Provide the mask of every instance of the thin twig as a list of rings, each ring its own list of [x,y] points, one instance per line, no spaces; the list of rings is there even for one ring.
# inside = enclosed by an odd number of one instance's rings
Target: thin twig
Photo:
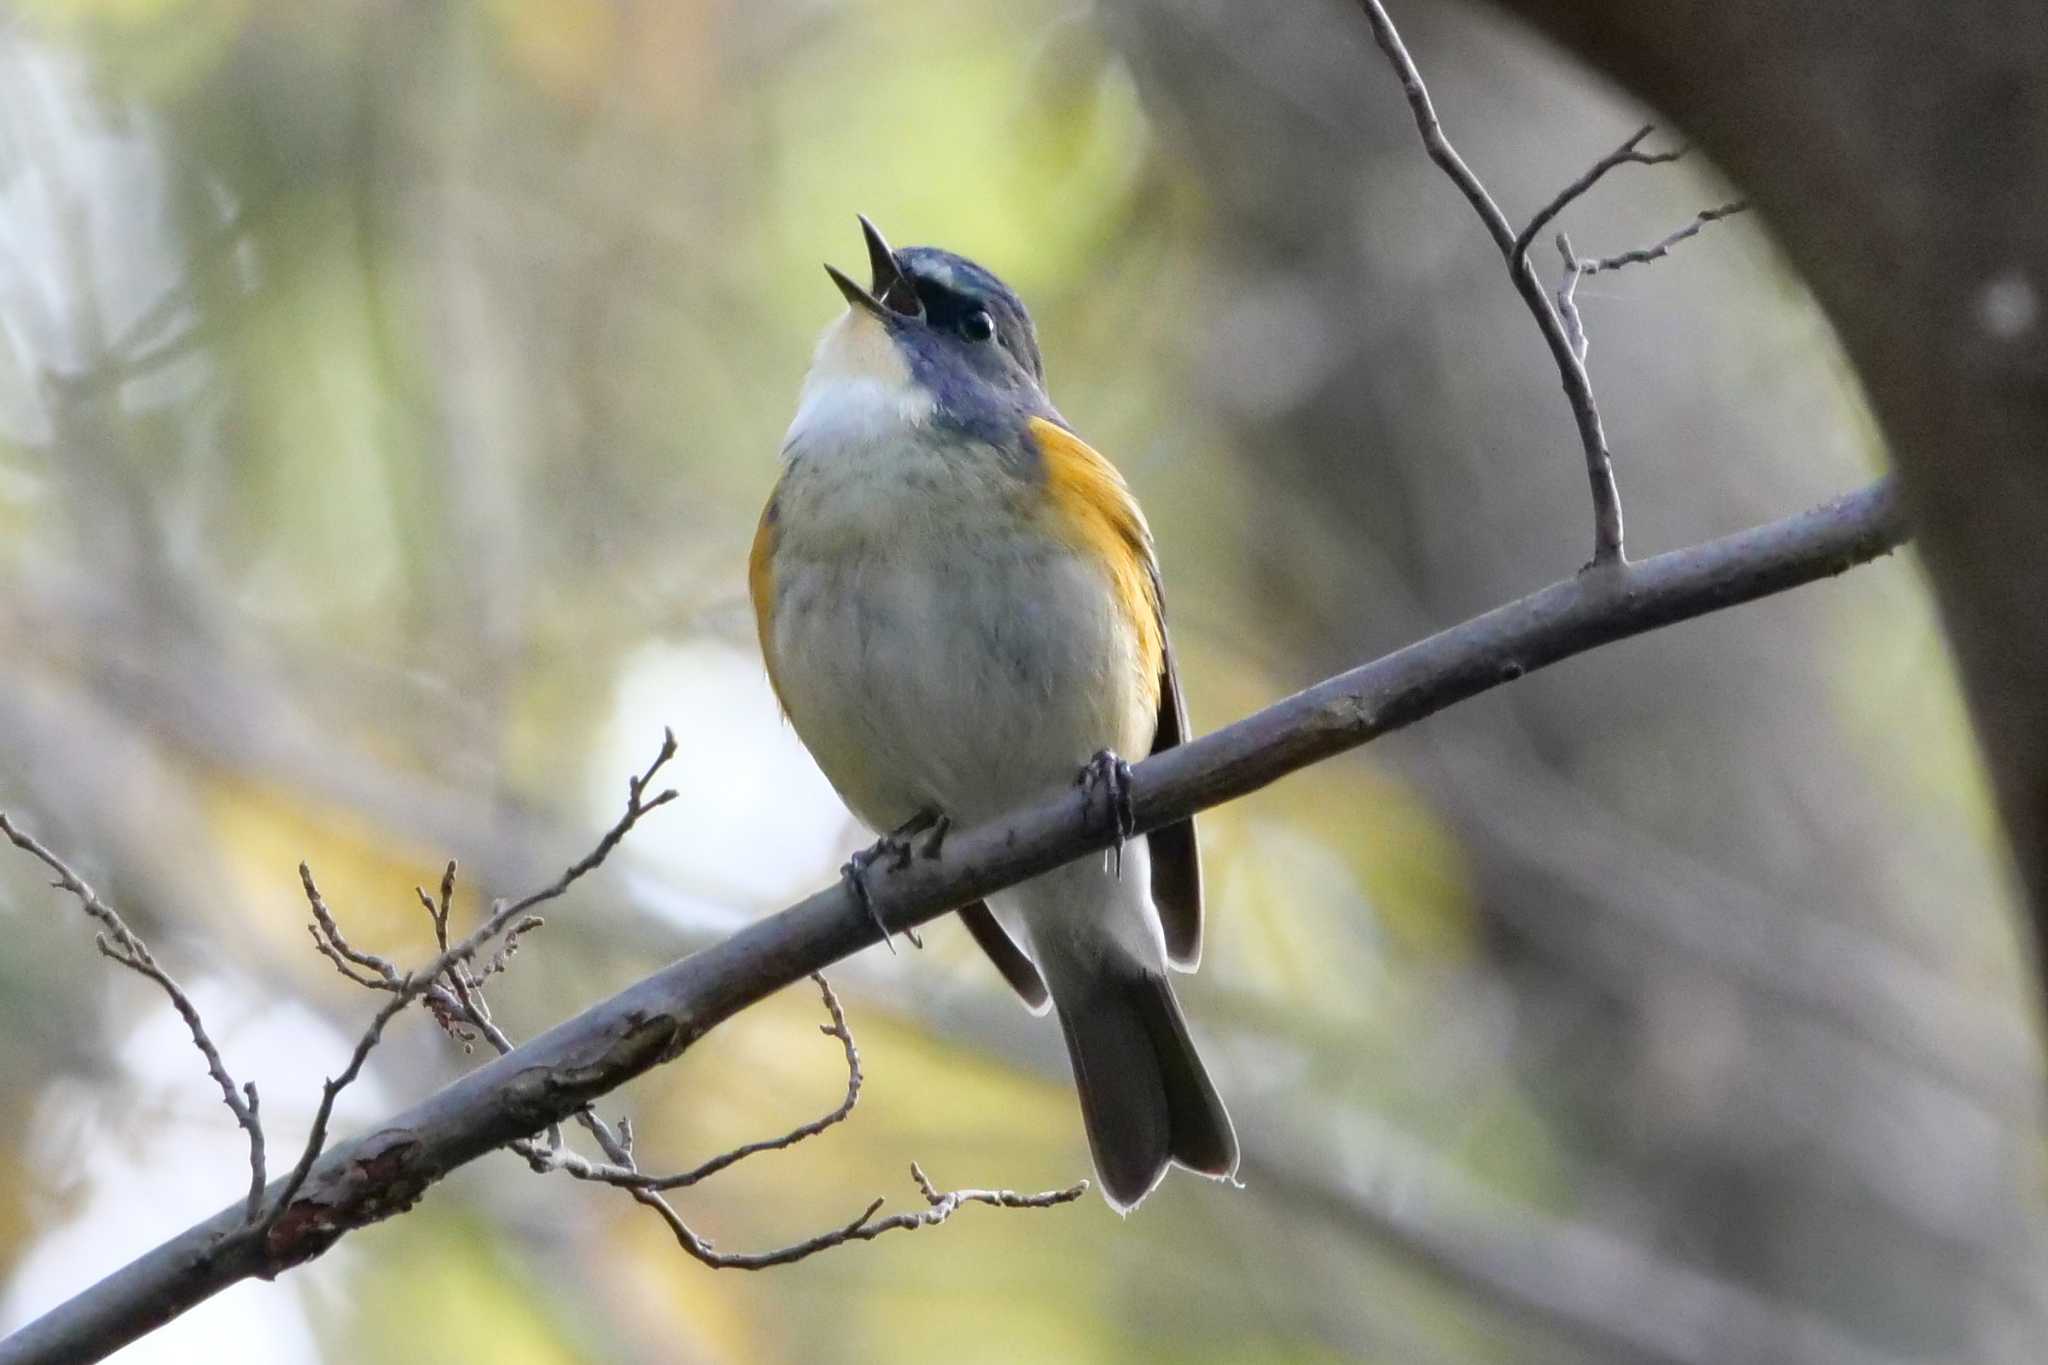
[[[1650,165],[1667,164],[1682,159],[1688,149],[1682,147],[1667,152],[1647,153],[1638,150],[1638,144],[1653,131],[1655,125],[1645,124],[1613,151],[1602,158],[1563,189],[1531,219],[1515,239],[1512,258],[1516,263],[1526,259],[1529,248],[1543,228],[1573,202],[1588,192],[1610,171],[1623,164]]]
[[[1063,1190],[1026,1195],[1006,1190],[963,1190],[940,1193],[915,1162],[910,1171],[927,1201],[927,1209],[874,1221],[885,1200],[877,1197],[852,1222],[788,1245],[761,1252],[723,1253],[689,1225],[662,1192],[693,1186],[753,1155],[791,1147],[846,1120],[856,1107],[863,1082],[859,1050],[840,1002],[822,973],[810,974],[830,1018],[819,1030],[840,1042],[847,1070],[847,1091],[838,1107],[775,1138],[740,1145],[684,1172],[662,1176],[640,1171],[633,1150],[633,1132],[627,1119],[615,1131],[587,1106],[574,1116],[605,1152],[608,1162],[594,1162],[567,1148],[555,1127],[544,1142],[521,1137],[507,1145],[538,1173],[560,1172],[576,1179],[619,1187],[659,1215],[686,1253],[712,1269],[760,1269],[789,1264],[836,1247],[881,1236],[887,1232],[936,1226],[969,1202],[1016,1209],[1049,1207],[1079,1199],[1090,1186],[1084,1181]],[[509,1039],[490,1022],[478,979],[465,981],[449,978],[469,1021],[483,1031],[501,1054],[513,1050]],[[439,904],[419,891],[439,934],[445,934],[453,864],[443,881]]]
[[[394,963],[378,955],[357,950],[345,938],[318,887],[308,864],[302,860],[297,869],[315,923],[309,927],[316,946],[345,977],[367,987],[379,989],[395,988],[402,977]],[[357,969],[376,972],[376,980],[366,979]]]
[[[1379,0],[1360,0],[1376,41],[1395,69],[1429,157],[1440,167],[1471,204],[1506,259],[1512,260],[1517,237],[1502,210],[1447,138],[1419,70]]]
[[[508,928],[500,946],[487,963],[476,971],[470,984],[472,988],[480,986],[494,976],[504,973],[509,969],[510,961],[517,954],[526,934],[545,926],[546,921],[538,915],[530,915]]]
[[[469,1030],[464,1021],[480,1030],[488,1030],[491,1023],[489,1009],[475,989],[476,981],[465,962],[453,961],[443,976],[440,991],[429,993],[425,1001],[441,1029],[471,1052],[478,1034]],[[456,860],[447,861],[440,881],[438,900],[418,885],[414,893],[428,916],[437,949],[445,955],[450,949],[448,930],[458,866]],[[527,920],[506,931],[508,941],[528,927]],[[498,953],[506,952],[502,943]]]
[[[658,1179],[646,1187],[656,1191],[687,1188],[734,1165],[741,1160],[759,1153],[785,1149],[823,1132],[848,1118],[857,1104],[863,1082],[860,1054],[839,1001],[822,974],[813,972],[812,979],[819,989],[831,1022],[818,1026],[821,1033],[840,1042],[847,1071],[847,1087],[841,1102],[835,1109],[776,1138],[747,1143],[706,1161],[690,1170]]]
[[[616,1150],[607,1145],[612,1164],[594,1163],[572,1151],[542,1151],[536,1155],[522,1152],[538,1172],[559,1171],[576,1179],[653,1192],[687,1188],[725,1170],[743,1159],[764,1152],[785,1149],[819,1134],[849,1117],[857,1104],[863,1081],[860,1056],[840,1003],[822,974],[813,973],[811,978],[818,987],[832,1022],[819,1026],[821,1033],[840,1040],[848,1074],[847,1088],[843,1100],[834,1110],[775,1138],[751,1142],[722,1153],[689,1170],[671,1175],[654,1175],[641,1171],[631,1157],[631,1141],[623,1138]]]
[[[701,1263],[716,1269],[760,1270],[790,1264],[855,1241],[871,1241],[890,1232],[931,1227],[947,1221],[959,1209],[971,1203],[1009,1209],[1042,1209],[1075,1202],[1091,1188],[1086,1180],[1064,1189],[1028,1194],[1007,1190],[967,1189],[941,1193],[914,1161],[910,1171],[928,1205],[925,1210],[895,1214],[877,1221],[875,1217],[886,1201],[878,1196],[855,1219],[840,1227],[770,1251],[750,1253],[721,1253],[714,1244],[689,1228],[662,1196],[644,1190],[634,1191],[634,1197],[653,1208],[666,1222],[682,1248]]]
[[[789,1148],[844,1121],[856,1107],[863,1080],[859,1052],[838,997],[821,973],[811,973],[830,1019],[819,1031],[840,1041],[848,1073],[846,1096],[834,1110],[775,1138],[743,1144],[682,1173],[658,1177],[640,1170],[633,1152],[633,1132],[624,1118],[616,1132],[588,1107],[575,1116],[610,1158],[606,1163],[594,1162],[566,1148],[556,1131],[544,1142],[518,1138],[508,1145],[538,1173],[560,1172],[576,1179],[619,1187],[660,1216],[685,1252],[714,1269],[760,1269],[789,1264],[850,1242],[871,1240],[888,1232],[934,1226],[947,1220],[967,1202],[1013,1209],[1049,1207],[1079,1199],[1090,1186],[1084,1181],[1063,1190],[1024,1195],[1005,1190],[938,1191],[915,1162],[910,1168],[929,1208],[873,1221],[885,1201],[877,1197],[850,1223],[781,1247],[761,1252],[725,1253],[691,1227],[662,1192],[692,1186],[756,1154]],[[510,1041],[474,1014],[470,1018],[486,1029],[501,1052],[510,1051]]]
[[[665,789],[651,799],[645,799],[645,791],[661,768],[675,756],[678,747],[672,729],[665,728],[663,744],[656,757],[644,772],[628,779],[628,804],[625,814],[607,831],[590,853],[564,870],[554,883],[501,908],[494,908],[492,919],[508,922],[518,915],[561,896],[579,879],[599,867],[643,816],[678,798],[674,788]]]
[[[301,861],[298,871],[314,922],[306,926],[317,950],[334,965],[342,976],[363,988],[395,993],[405,989],[407,979],[390,959],[354,947],[344,934],[319,888],[308,864]],[[435,982],[417,997],[451,1033],[459,1026],[453,1023],[463,1011],[462,1005],[447,988]],[[465,1043],[474,1041],[456,1034]]]
[[[259,1100],[253,1081],[238,1088],[192,1002],[176,981],[157,963],[145,942],[128,927],[123,919],[62,859],[0,812],[0,831],[18,848],[34,856],[57,876],[52,887],[68,892],[88,915],[105,927],[95,938],[95,945],[104,956],[157,983],[185,1024],[227,1106],[248,1138],[251,1179],[246,1201],[246,1222],[255,1222],[266,1182],[266,1143],[259,1116]]]
[[[1582,272],[1572,249],[1568,235],[1560,229],[1555,238],[1555,244],[1562,260],[1563,273],[1556,295],[1556,305],[1575,356],[1583,363],[1587,355],[1589,343],[1576,302],[1576,287]]]
[[[930,1207],[925,1211],[872,1222],[885,1201],[877,1197],[850,1223],[781,1247],[761,1252],[725,1253],[691,1227],[662,1192],[694,1185],[758,1153],[788,1148],[847,1119],[857,1103],[863,1079],[858,1049],[837,996],[821,973],[811,973],[831,1020],[819,1030],[840,1041],[848,1072],[847,1091],[839,1107],[774,1139],[744,1144],[680,1174],[659,1177],[640,1170],[633,1152],[633,1132],[624,1118],[616,1132],[589,1108],[575,1116],[597,1141],[610,1161],[597,1163],[565,1148],[558,1139],[545,1143],[520,1138],[509,1145],[538,1173],[560,1172],[574,1178],[619,1187],[661,1217],[685,1252],[713,1269],[762,1269],[791,1263],[851,1242],[871,1240],[890,1231],[932,1226],[946,1220],[964,1203],[975,1202],[1010,1208],[1044,1208],[1078,1199],[1089,1187],[1085,1181],[1064,1190],[1024,1196],[1011,1191],[964,1190],[941,1194],[914,1162],[910,1168]]]
[[[279,1196],[259,1226],[259,1232],[267,1236],[290,1206],[305,1183],[314,1163],[324,1150],[328,1126],[337,1097],[356,1079],[389,1022],[418,996],[419,979],[413,974],[402,979],[359,1038],[348,1064],[338,1076],[326,1079],[306,1143]]]
[[[1579,275],[1589,275],[1613,271],[1634,264],[1645,264],[1668,256],[1674,246],[1697,235],[1708,225],[1746,211],[1749,206],[1747,201],[1737,200],[1699,211],[1690,222],[1648,247],[1627,251],[1611,256],[1580,261],[1576,265]]]
[[[1536,322],[1555,363],[1576,424],[1586,464],[1595,517],[1595,544],[1590,568],[1625,563],[1621,504],[1599,410],[1582,360],[1569,339],[1563,321],[1529,260],[1518,236],[1495,201],[1449,141],[1418,70],[1380,0],[1359,0],[1377,42],[1398,75],[1426,150],[1474,208],[1501,253],[1515,287]]]
[[[528,917],[532,907],[561,896],[580,878],[599,867],[640,819],[653,810],[674,800],[678,793],[668,788],[649,800],[644,796],[655,775],[678,751],[672,730],[665,729],[663,746],[646,771],[629,779],[628,808],[590,852],[567,868],[554,883],[515,902],[498,901],[481,925],[460,941],[445,947],[428,967],[403,975],[389,990],[389,996],[360,1037],[342,1074],[324,1081],[322,1097],[301,1155],[258,1231],[266,1235],[276,1226],[296,1197],[324,1147],[334,1105],[341,1092],[356,1079],[391,1019],[417,998],[440,989],[444,976],[453,984],[458,1008],[464,1010],[462,979],[452,975],[454,969],[471,961],[480,949]],[[435,919],[438,944],[446,944],[446,903],[453,890],[454,866],[451,862],[443,878],[443,904],[439,909],[428,900],[429,915]],[[310,902],[325,908],[309,875],[305,874]],[[330,913],[321,924],[323,931],[334,922]],[[338,929],[331,937],[339,945]]]
[[[1575,256],[1568,235],[1560,230],[1554,242],[1561,258],[1563,272],[1556,294],[1556,306],[1575,354],[1583,364],[1588,348],[1588,342],[1576,301],[1576,287],[1581,277],[1617,270],[1629,265],[1647,263],[1666,257],[1677,244],[1697,235],[1709,224],[1743,212],[1749,207],[1748,202],[1739,200],[1702,210],[1687,224],[1648,247],[1623,252],[1613,256],[1583,260]]]

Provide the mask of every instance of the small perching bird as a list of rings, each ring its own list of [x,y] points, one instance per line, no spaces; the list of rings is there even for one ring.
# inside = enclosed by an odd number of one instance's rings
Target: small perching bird
[[[853,814],[885,837],[848,866],[857,893],[868,861],[918,835],[938,840],[950,822],[976,823],[1077,779],[1127,819],[1124,755],[1169,749],[1187,735],[1186,713],[1164,620],[1158,567],[1145,517],[1116,469],[1074,433],[1047,398],[1035,331],[1021,300],[995,276],[962,256],[927,246],[896,251],[862,218],[873,274],[868,289],[826,266],[851,307],[822,336],[783,447],[784,471],[763,513],[750,560],[750,587],[769,678],[787,716]],[[1102,1192],[1119,1211],[1138,1204],[1173,1163],[1219,1179],[1235,1175],[1239,1151],[1231,1121],[1195,1050],[1165,971],[1194,971],[1202,952],[1202,886],[1191,820],[1128,841],[1113,858],[1086,858],[959,910],[968,929],[1034,1013],[1058,1010]]]

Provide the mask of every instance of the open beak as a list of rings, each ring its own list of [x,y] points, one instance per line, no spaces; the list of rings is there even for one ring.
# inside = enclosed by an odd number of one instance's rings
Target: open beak
[[[924,309],[914,287],[901,271],[885,238],[870,220],[859,215],[871,265],[872,285],[865,290],[829,262],[824,268],[851,305],[886,320],[891,315],[921,319]]]

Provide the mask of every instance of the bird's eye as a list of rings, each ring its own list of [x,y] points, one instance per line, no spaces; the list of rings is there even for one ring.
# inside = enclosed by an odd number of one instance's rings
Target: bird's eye
[[[963,317],[960,323],[960,332],[965,339],[975,342],[989,341],[995,334],[995,324],[990,314],[984,310],[976,310]]]

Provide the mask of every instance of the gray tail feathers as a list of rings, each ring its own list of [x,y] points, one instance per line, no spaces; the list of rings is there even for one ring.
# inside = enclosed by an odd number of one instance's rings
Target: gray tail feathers
[[[1185,1020],[1165,976],[1134,963],[1106,965],[1054,997],[1068,1047],[1094,1163],[1105,1195],[1119,1211],[1132,1208],[1154,1188],[1171,1162],[1218,1179],[1234,1175],[1239,1161],[1234,1127],[1190,1040]]]

